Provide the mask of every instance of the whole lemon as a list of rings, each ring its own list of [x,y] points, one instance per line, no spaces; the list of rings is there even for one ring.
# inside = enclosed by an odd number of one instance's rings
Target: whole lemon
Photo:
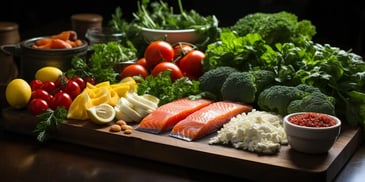
[[[48,80],[54,82],[59,78],[59,76],[63,74],[62,70],[59,69],[59,68],[52,66],[45,66],[47,67],[43,67],[39,69],[38,69],[35,75],[35,79],[39,80],[43,82]]]
[[[6,88],[5,93],[6,99],[9,105],[14,108],[19,109],[24,108],[28,103],[31,98],[31,93],[32,93],[30,85],[23,79],[19,78],[16,78],[9,82],[9,83]]]

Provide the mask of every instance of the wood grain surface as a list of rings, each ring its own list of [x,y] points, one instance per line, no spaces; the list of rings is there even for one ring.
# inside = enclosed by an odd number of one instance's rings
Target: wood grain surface
[[[113,133],[109,131],[109,126],[98,126],[89,121],[78,121],[66,120],[59,129],[52,132],[51,138],[48,142],[52,142],[52,140],[58,140],[95,148],[126,155],[134,156],[157,161],[211,172],[260,181],[266,181],[274,179],[286,179],[283,181],[332,181],[350,158],[361,143],[363,137],[360,129],[343,126],[340,136],[328,153],[322,154],[306,154],[295,151],[288,146],[282,146],[279,153],[275,155],[261,155],[220,145],[209,145],[207,140],[215,134],[210,135],[194,142],[189,142],[181,140],[168,136],[168,133],[157,135],[141,132],[134,130],[131,135],[123,134],[123,132]],[[21,111],[5,108],[2,112],[4,120],[4,126],[6,130],[24,134],[35,135],[33,131],[37,123],[37,118],[25,111]]]

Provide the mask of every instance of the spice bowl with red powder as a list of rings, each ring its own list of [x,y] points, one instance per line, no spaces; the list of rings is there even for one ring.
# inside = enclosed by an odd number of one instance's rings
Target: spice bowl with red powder
[[[301,152],[313,154],[325,153],[329,151],[337,139],[340,134],[341,128],[341,121],[337,117],[330,115],[321,113],[309,112],[300,112],[296,113],[292,113],[287,115],[283,118],[284,122],[284,127],[290,147],[295,150]]]

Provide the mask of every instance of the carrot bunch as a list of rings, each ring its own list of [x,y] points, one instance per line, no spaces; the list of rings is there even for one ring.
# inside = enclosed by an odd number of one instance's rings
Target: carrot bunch
[[[35,41],[35,44],[32,45],[33,48],[48,49],[64,49],[77,47],[82,45],[84,43],[79,39],[77,37],[77,33],[74,31],[70,30],[68,31],[64,31],[60,33],[46,38],[42,38]]]

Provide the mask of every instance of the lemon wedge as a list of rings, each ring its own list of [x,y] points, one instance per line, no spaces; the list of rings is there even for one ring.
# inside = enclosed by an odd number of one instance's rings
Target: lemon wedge
[[[87,108],[91,107],[90,99],[89,95],[85,92],[83,92],[75,98],[71,104],[67,114],[67,118],[70,119],[81,120],[85,120],[89,119],[87,112]]]
[[[96,106],[90,107],[91,108],[87,109],[87,113],[88,115],[91,120],[92,121],[97,124],[105,124],[109,123],[113,121],[116,115],[116,111],[115,111],[113,106],[104,103]]]
[[[132,92],[137,92],[137,84],[135,80],[131,77],[127,77],[123,78],[120,82],[120,83],[129,85],[129,91]]]

